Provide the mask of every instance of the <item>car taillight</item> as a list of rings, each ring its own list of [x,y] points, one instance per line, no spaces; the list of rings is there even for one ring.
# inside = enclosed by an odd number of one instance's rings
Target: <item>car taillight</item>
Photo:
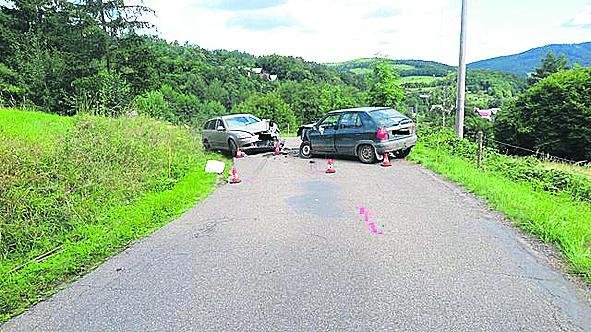
[[[383,128],[378,128],[376,135],[377,139],[380,141],[388,140],[389,136],[387,130]]]

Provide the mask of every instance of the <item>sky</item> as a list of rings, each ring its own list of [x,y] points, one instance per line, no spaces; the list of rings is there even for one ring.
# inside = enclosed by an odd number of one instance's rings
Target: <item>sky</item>
[[[461,0],[199,0],[144,0],[145,4],[156,11],[156,16],[150,19],[156,27],[156,34],[170,41],[188,42],[209,49],[239,50],[256,55],[276,54],[302,57],[307,60],[326,63],[376,56],[398,59],[412,59],[431,60],[453,65],[458,65]],[[529,49],[549,44],[591,42],[591,0],[468,0],[467,58],[469,62],[522,52]]]

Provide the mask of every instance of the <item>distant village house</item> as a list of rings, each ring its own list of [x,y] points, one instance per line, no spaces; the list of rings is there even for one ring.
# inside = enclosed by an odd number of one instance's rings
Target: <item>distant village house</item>
[[[481,118],[486,119],[490,121],[492,121],[492,116],[496,115],[500,109],[498,108],[484,109],[480,109],[476,107],[474,109],[475,113],[479,115]]]
[[[278,79],[278,75],[271,74],[267,72],[262,68],[253,68],[245,67],[242,69],[244,69],[246,73],[249,78],[252,77],[258,76],[261,80],[271,81],[275,81]]]

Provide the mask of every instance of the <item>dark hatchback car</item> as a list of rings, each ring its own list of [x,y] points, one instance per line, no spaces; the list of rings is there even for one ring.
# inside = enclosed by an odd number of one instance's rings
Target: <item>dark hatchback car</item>
[[[357,156],[362,163],[373,163],[377,160],[382,160],[385,153],[389,153],[398,158],[404,158],[410,153],[417,141],[416,126],[410,118],[390,108],[380,107],[366,107],[360,108],[337,110],[328,113],[315,124],[301,126],[298,131],[298,135],[302,140],[300,147],[300,157],[309,158],[315,154]]]

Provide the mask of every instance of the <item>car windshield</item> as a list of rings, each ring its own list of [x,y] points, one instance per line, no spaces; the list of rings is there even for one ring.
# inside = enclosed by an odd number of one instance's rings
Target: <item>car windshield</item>
[[[255,123],[262,121],[261,120],[253,116],[247,115],[243,116],[237,116],[225,119],[226,122],[230,128],[243,128],[247,126],[248,125]]]
[[[392,109],[382,109],[369,112],[372,117],[380,126],[384,126],[388,127],[397,125],[400,121],[407,118],[407,117],[396,111]]]

